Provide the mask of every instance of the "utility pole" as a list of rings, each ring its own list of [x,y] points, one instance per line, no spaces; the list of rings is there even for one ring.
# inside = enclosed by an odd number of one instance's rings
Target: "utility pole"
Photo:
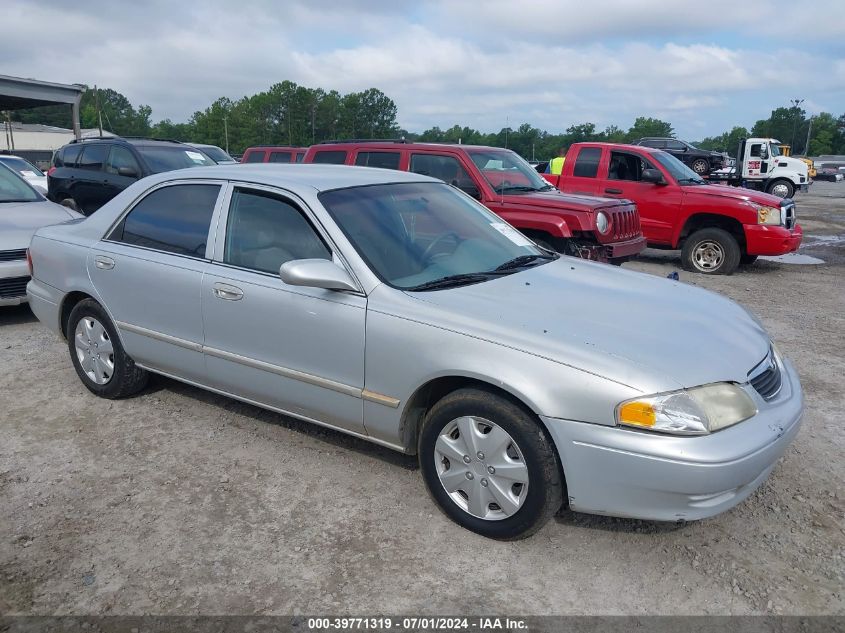
[[[227,155],[229,152],[229,143],[228,134],[227,115],[224,114],[223,118],[224,126],[224,132],[225,148]]]
[[[795,142],[795,137],[797,130],[798,118],[800,114],[800,106],[804,101],[804,99],[790,99],[791,106],[794,111],[793,116],[793,130],[792,137],[790,145],[794,154]]]
[[[808,129],[805,147],[803,152],[804,156],[809,156],[809,146],[811,138],[811,134],[813,117],[811,116],[808,123]]]
[[[96,84],[94,88],[95,98],[95,106],[97,111],[98,119],[99,137],[102,138],[103,136],[102,121],[102,116],[100,107],[99,96],[99,92]]]

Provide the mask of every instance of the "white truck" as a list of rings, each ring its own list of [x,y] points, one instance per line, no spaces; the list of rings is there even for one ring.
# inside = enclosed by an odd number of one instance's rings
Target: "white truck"
[[[781,141],[771,138],[748,138],[740,143],[735,166],[711,172],[708,179],[714,182],[764,191],[782,198],[792,198],[796,191],[807,191],[810,183],[807,164],[801,160],[783,155],[779,147]]]

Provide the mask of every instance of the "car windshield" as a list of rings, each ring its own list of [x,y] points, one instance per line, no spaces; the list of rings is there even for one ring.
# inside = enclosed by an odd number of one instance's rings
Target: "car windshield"
[[[216,146],[202,146],[197,148],[213,160],[217,162],[234,162],[234,159],[222,149]]]
[[[6,156],[8,157],[0,157],[0,163],[4,164],[18,173],[25,178],[40,177],[44,177],[45,174],[39,169],[28,161],[19,157]]]
[[[658,151],[653,154],[654,158],[665,168],[669,171],[672,177],[676,180],[679,185],[685,186],[707,184],[702,178],[678,159],[672,155],[662,151]]]
[[[150,169],[154,173],[176,170],[184,168],[202,166],[212,166],[217,164],[202,152],[194,148],[182,146],[141,146],[137,148],[146,161]]]
[[[19,202],[34,202],[42,200],[42,196],[16,173],[10,169],[0,164],[0,203]]]
[[[431,290],[479,282],[515,272],[557,257],[543,250],[498,217],[453,187],[438,183],[396,183],[381,185],[356,187],[323,192],[318,196],[328,212],[373,271],[384,281],[394,287],[406,290]]]
[[[554,188],[542,178],[521,156],[510,150],[473,150],[468,152],[471,158],[492,188],[498,193],[514,193],[549,190]]]

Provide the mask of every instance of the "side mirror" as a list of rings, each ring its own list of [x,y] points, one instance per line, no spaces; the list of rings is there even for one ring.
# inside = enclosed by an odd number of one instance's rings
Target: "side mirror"
[[[347,271],[336,264],[332,261],[324,259],[302,259],[285,262],[281,265],[279,273],[282,281],[288,285],[320,288],[328,290],[337,290],[358,291],[359,289]]]
[[[641,181],[650,183],[658,185],[665,185],[667,184],[661,172],[657,169],[647,168],[642,171]]]
[[[453,180],[450,184],[461,190],[470,196],[477,200],[481,200],[481,193],[478,187],[473,183],[467,183],[459,184],[457,180]]]
[[[130,167],[118,167],[118,174],[125,177],[136,178],[138,177],[138,173],[134,168]]]

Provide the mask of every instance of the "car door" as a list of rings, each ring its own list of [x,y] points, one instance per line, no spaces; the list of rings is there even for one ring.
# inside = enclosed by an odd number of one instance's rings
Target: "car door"
[[[316,258],[340,261],[303,202],[292,194],[254,185],[232,185],[225,215],[220,221],[213,262],[202,283],[202,305],[205,327],[205,353],[210,386],[251,401],[307,419],[363,434],[364,347],[366,302],[364,294],[288,285],[281,281],[278,270],[285,261]]]
[[[222,184],[210,181],[175,181],[161,185],[146,193],[122,218],[103,240],[90,250],[87,265],[90,277],[105,307],[119,330],[127,353],[140,365],[190,381],[205,383],[206,375],[202,352],[203,332],[201,292],[203,275],[208,267],[207,251],[212,220],[217,212]]]
[[[108,158],[105,164],[104,195],[106,201],[110,200],[133,183],[142,176],[142,170],[131,150],[121,145],[113,145],[110,150]]]
[[[672,239],[673,232],[682,203],[682,194],[678,186],[664,173],[668,184],[659,185],[642,181],[642,170],[647,169],[656,169],[662,172],[654,162],[635,152],[612,150],[607,164],[601,167],[602,188],[598,195],[633,200],[639,210],[642,232],[651,243],[669,243]]]
[[[107,189],[104,182],[105,178],[104,165],[108,157],[111,144],[98,142],[84,145],[75,170],[76,180],[73,191],[73,197],[81,211],[86,214],[92,213],[98,209],[111,198],[107,194]]]
[[[598,191],[601,184],[598,180],[599,166],[602,159],[602,147],[583,146],[578,148],[574,158],[574,162],[571,173],[564,164],[564,173],[569,175],[561,178],[558,187],[562,192],[586,195],[601,195]]]

